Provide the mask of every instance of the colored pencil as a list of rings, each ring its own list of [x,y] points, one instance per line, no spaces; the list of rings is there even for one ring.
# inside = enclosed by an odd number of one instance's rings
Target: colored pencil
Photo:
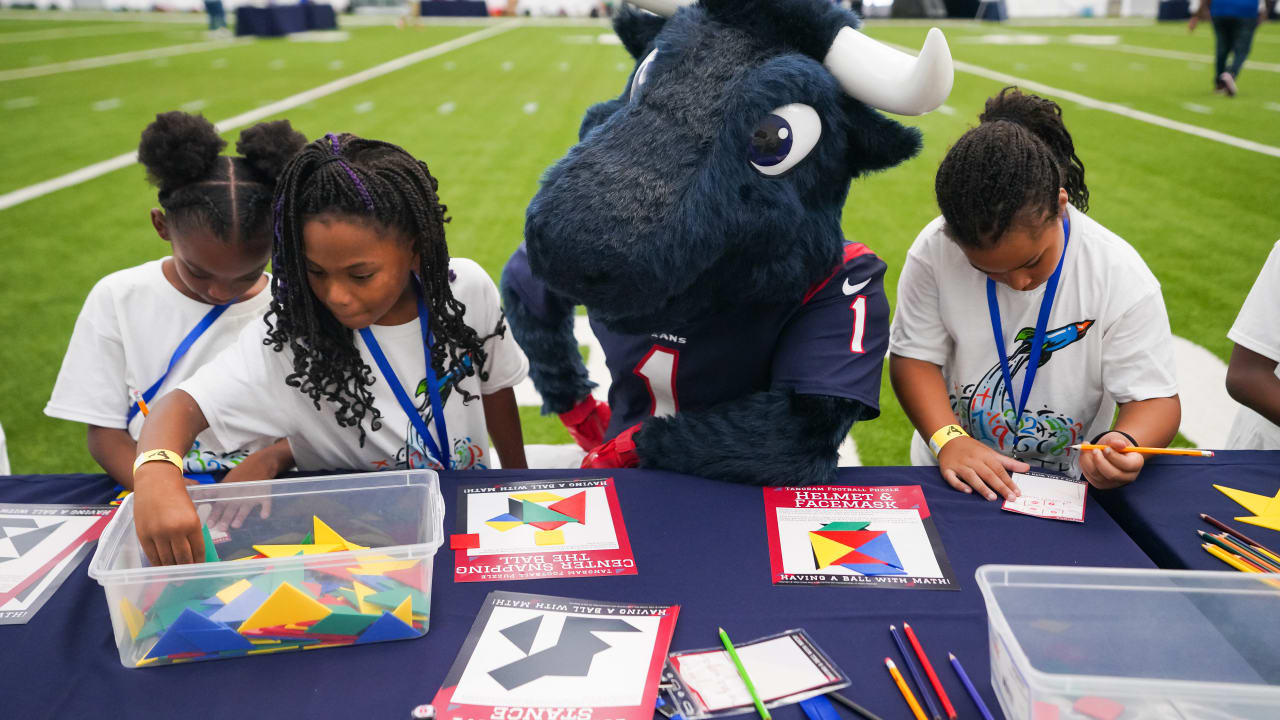
[[[1275,561],[1280,562],[1280,556],[1262,544],[1206,514],[1200,514],[1201,519],[1218,529],[1252,546],[1257,548]]]
[[[1258,566],[1266,572],[1280,572],[1280,565],[1255,548],[1224,534],[1217,536],[1209,536],[1216,538],[1222,544],[1226,544],[1231,551]]]
[[[1229,543],[1220,536],[1215,535],[1201,531],[1196,531],[1202,541],[1217,546],[1229,554],[1236,555],[1240,554],[1237,548]]]
[[[893,662],[890,658],[885,658],[885,664],[900,692],[906,701],[912,712],[916,720],[927,720],[921,707],[917,701],[900,673]]]
[[[1255,567],[1242,561],[1236,556],[1227,552],[1221,548],[1215,545],[1205,543],[1201,545],[1205,550],[1225,563],[1242,572],[1255,573],[1262,572]]]
[[[734,647],[724,628],[719,628],[720,639],[727,653],[733,662],[753,701],[756,709],[762,720],[771,720],[771,715],[761,700]]]
[[[844,706],[855,713],[860,715],[868,720],[881,720],[883,719],[866,709],[844,696],[836,692],[827,693],[827,697]]]
[[[980,712],[984,720],[994,720],[988,708],[962,666],[959,660],[953,653],[949,653],[949,658],[950,662],[970,696]]]
[[[920,673],[896,627],[891,624],[890,631],[908,669],[916,685],[929,708],[930,714],[935,720],[940,720],[941,716],[938,708],[928,690]]]
[[[1160,448],[1136,446],[1130,446],[1123,449],[1119,452],[1136,453],[1147,455],[1168,455],[1214,457],[1214,452],[1210,450],[1170,448]],[[1084,443],[1070,446],[1071,448],[1083,451],[1094,450],[1103,450],[1111,446]]]
[[[149,416],[149,409],[141,393],[135,390],[132,394],[139,407],[140,411],[144,417]]]
[[[904,631],[940,701],[947,716],[951,720],[957,719],[957,714],[914,631],[909,624],[904,622]]]

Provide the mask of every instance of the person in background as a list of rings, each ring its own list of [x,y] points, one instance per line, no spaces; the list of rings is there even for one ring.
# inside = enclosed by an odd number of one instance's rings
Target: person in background
[[[1230,430],[1226,447],[1230,449],[1280,450],[1280,332],[1280,324],[1275,320],[1280,308],[1280,242],[1276,242],[1227,337],[1235,343],[1229,363],[1226,379],[1227,392],[1242,405]]]
[[[1234,97],[1237,93],[1237,80],[1251,49],[1253,38],[1259,23],[1264,22],[1268,15],[1268,4],[1274,5],[1274,0],[1211,0],[1200,0],[1199,9],[1189,19],[1189,30],[1193,31],[1201,20],[1211,18],[1214,29],[1216,46],[1214,79],[1215,91]],[[1228,68],[1227,60],[1230,55],[1232,59]]]

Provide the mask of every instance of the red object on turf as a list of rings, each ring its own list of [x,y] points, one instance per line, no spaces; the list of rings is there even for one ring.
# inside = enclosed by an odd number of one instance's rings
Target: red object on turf
[[[611,419],[611,410],[608,404],[599,401],[589,395],[570,410],[559,414],[559,418],[575,441],[584,450],[591,451],[603,442],[605,432]]]
[[[637,424],[625,430],[611,440],[597,447],[586,455],[581,465],[582,468],[622,468],[637,467],[639,459],[635,451],[635,443],[633,437],[641,428],[642,424]]]

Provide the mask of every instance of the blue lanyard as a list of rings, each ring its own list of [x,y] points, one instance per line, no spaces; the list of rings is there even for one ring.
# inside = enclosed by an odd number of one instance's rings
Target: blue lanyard
[[[190,348],[229,307],[232,303],[213,306],[193,329],[182,340],[174,351],[166,369],[158,380],[142,393],[143,402],[150,403],[174,367]],[[126,425],[128,425],[140,410],[138,403],[134,401],[127,414]]]
[[[428,325],[428,312],[415,277],[414,282],[425,361],[426,384],[439,443],[434,439],[414,404],[388,362],[370,328],[362,328],[359,332],[369,350],[383,377],[389,384],[397,400],[431,453],[445,469],[453,470],[448,434],[439,391],[431,360],[433,337]]]
[[[1024,376],[1024,382],[1016,408],[1016,421],[1012,429],[1015,434],[1020,430],[1022,417],[1039,367],[1048,321],[1065,259],[1070,233],[1069,219],[1064,212],[1063,221],[1064,242],[1062,252],[1056,267],[1047,282],[1032,340]],[[1010,368],[1004,340],[1002,325],[996,294],[995,282],[989,277],[986,284],[987,298],[994,337],[1006,390],[1010,395],[1013,390]]]

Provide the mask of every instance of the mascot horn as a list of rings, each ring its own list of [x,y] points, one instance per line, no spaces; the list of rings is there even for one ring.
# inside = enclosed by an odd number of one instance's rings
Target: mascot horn
[[[545,413],[557,413],[588,454],[583,467],[648,467],[745,483],[799,485],[833,481],[838,447],[855,421],[877,417],[882,364],[887,349],[889,311],[883,288],[884,263],[864,244],[845,242],[840,219],[852,178],[901,163],[919,151],[919,133],[878,113],[921,114],[940,106],[952,88],[952,59],[940,30],[931,30],[918,58],[897,51],[861,35],[857,16],[826,0],[704,0],[692,5],[646,0],[652,13],[623,9],[613,27],[637,64],[621,96],[589,108],[581,124],[579,143],[547,171],[527,211],[525,239],[503,270],[502,293],[511,330],[527,355]],[[608,405],[597,403],[573,333],[575,305],[584,305],[612,376]]]

